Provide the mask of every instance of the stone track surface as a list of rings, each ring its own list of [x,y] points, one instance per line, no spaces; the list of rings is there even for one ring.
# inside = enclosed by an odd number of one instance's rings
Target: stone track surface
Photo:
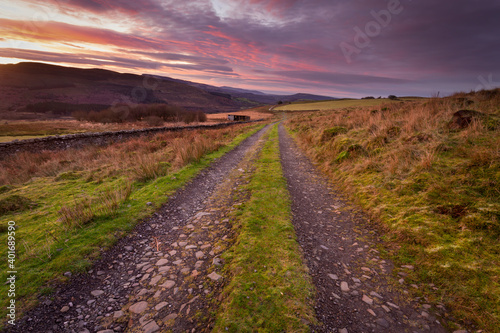
[[[58,290],[49,298],[41,299],[40,305],[26,314],[14,328],[9,327],[9,332],[74,332],[81,333],[96,332],[103,333],[126,332],[204,332],[210,330],[212,317],[210,313],[211,305],[217,297],[225,281],[221,274],[223,262],[219,255],[232,244],[232,230],[228,215],[237,203],[239,184],[246,182],[254,159],[263,144],[261,138],[270,126],[267,126],[212,164],[175,195],[153,216],[137,226],[132,233],[122,239],[111,249],[103,253],[101,258],[88,273],[73,277],[69,283]]]
[[[158,212],[142,223],[104,254],[88,273],[73,277],[68,285],[62,287],[49,297],[42,298],[39,306],[27,313],[10,332],[74,332],[79,333],[152,332],[210,332],[222,287],[228,282],[222,273],[223,261],[219,255],[233,244],[235,237],[230,218],[232,210],[246,199],[238,187],[248,181],[253,171],[253,162],[264,143],[262,139],[269,125],[214,163],[171,198]],[[319,324],[310,328],[314,332],[354,333],[360,332],[447,332],[440,323],[442,312],[420,300],[411,300],[403,277],[399,280],[392,275],[393,263],[381,258],[376,247],[379,241],[376,231],[372,228],[363,214],[342,197],[296,146],[281,124],[279,128],[281,160],[292,200],[293,223],[304,258],[317,291],[315,309]]]
[[[390,261],[381,259],[376,248],[378,241],[375,231],[369,225],[365,216],[353,207],[334,190],[328,180],[316,169],[295,144],[281,124],[279,128],[280,142],[280,149],[284,174],[287,180],[292,202],[293,221],[299,243],[317,291],[315,310],[321,325],[312,328],[314,332],[337,332],[341,333],[364,332],[447,332],[437,320],[434,312],[429,305],[408,300],[403,280],[393,281],[391,270],[393,265]],[[410,265],[405,269],[413,269]]]

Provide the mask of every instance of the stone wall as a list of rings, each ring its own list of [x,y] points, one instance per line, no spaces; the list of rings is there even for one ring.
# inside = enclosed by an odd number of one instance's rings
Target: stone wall
[[[58,136],[49,136],[47,137],[0,143],[0,159],[22,151],[36,152],[44,150],[59,150],[73,148],[80,148],[87,145],[98,145],[102,146],[111,143],[124,140],[131,138],[165,132],[170,132],[201,129],[215,129],[222,128],[238,124],[255,122],[260,120],[255,121],[222,123],[210,125],[204,125],[177,127],[166,127],[150,128],[134,130],[126,130],[110,132],[88,133],[83,133]]]

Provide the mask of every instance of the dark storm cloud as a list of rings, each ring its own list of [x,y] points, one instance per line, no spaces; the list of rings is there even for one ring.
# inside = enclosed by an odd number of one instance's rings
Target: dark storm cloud
[[[457,1],[402,1],[403,10],[380,35],[372,39],[371,46],[366,51],[377,63],[383,64],[385,59],[398,66],[407,66],[414,70],[420,69],[430,69],[438,74],[459,71],[467,71],[472,72],[498,70],[497,60],[500,55],[499,39],[500,23],[499,17],[500,11],[500,2],[491,0],[476,2],[459,0]],[[361,62],[365,61],[362,57]]]

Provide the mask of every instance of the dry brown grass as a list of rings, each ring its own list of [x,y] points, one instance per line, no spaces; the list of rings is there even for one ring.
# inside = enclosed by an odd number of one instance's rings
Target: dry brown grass
[[[230,133],[238,133],[244,127],[249,125],[237,125],[221,129],[199,130],[163,133],[150,137],[140,137],[102,147],[90,146],[80,149],[72,149],[60,151],[44,151],[37,153],[21,152],[0,161],[0,185],[25,183],[34,177],[41,177],[56,176],[62,173],[72,172],[78,174],[84,174],[91,180],[98,181],[106,177],[120,173],[125,174],[132,179],[143,181],[156,178],[175,168],[181,167],[189,162],[196,161],[204,154],[217,149],[230,141],[234,136]]]
[[[90,222],[96,217],[111,214],[116,211],[121,203],[128,199],[132,191],[132,182],[128,182],[124,185],[117,189],[108,188],[102,193],[100,193],[94,197],[89,197],[87,196],[71,204],[64,204],[59,211],[59,222],[68,229],[76,227],[81,227]]]
[[[221,143],[214,139],[206,136],[197,136],[189,138],[180,138],[172,142],[172,147],[173,153],[175,156],[174,165],[181,166],[189,163],[198,161],[202,156],[211,151],[217,150],[221,145]]]
[[[0,137],[7,137],[42,136],[82,133],[89,132],[101,132],[110,131],[129,130],[156,127],[149,124],[147,120],[143,121],[123,123],[114,123],[106,124],[68,119],[66,120],[36,120],[30,121],[26,120],[6,121],[0,121]],[[188,125],[183,122],[176,122],[174,123],[166,123],[157,126],[166,127],[178,127],[187,126],[202,125],[206,123],[193,122]],[[228,119],[226,115],[225,120]]]

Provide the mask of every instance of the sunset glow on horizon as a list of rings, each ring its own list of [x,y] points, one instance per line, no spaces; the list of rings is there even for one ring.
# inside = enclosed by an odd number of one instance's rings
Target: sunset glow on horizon
[[[393,0],[359,1],[301,0],[197,0],[180,2],[171,0],[103,1],[96,0],[42,1],[0,0],[0,64],[34,61],[83,68],[102,68],[127,73],[160,75],[219,86],[226,86],[286,94],[301,92],[340,97],[385,96],[389,94],[429,96],[438,92],[444,95],[458,91],[468,91],[483,87],[489,89],[500,85],[500,20],[500,2],[493,0],[474,2],[467,1]]]

